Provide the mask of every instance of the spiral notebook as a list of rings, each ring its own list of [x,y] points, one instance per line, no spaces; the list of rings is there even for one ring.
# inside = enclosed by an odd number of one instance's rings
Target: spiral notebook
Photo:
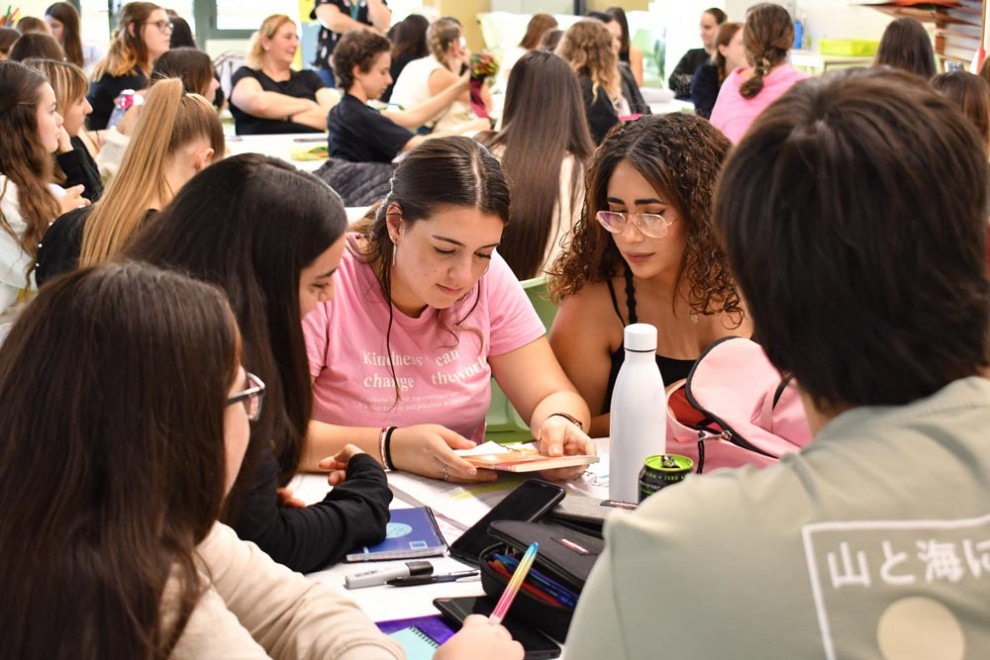
[[[376,624],[380,630],[397,640],[402,646],[405,651],[407,660],[427,660],[432,658],[437,648],[451,637],[455,632],[441,616],[433,615],[406,619],[377,622]]]

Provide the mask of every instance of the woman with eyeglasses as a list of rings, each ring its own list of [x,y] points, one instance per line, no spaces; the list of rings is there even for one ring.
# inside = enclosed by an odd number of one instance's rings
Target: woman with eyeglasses
[[[225,297],[217,287],[144,264],[128,263],[78,271],[45,288],[19,318],[0,350],[0,407],[21,413],[0,415],[0,502],[5,514],[0,532],[0,568],[0,632],[5,656],[20,658],[311,658],[378,660],[405,657],[398,643],[381,632],[353,601],[282,566],[217,520],[249,446],[251,423],[261,424],[269,404],[261,399],[272,390],[241,366],[249,349]],[[435,658],[522,658],[524,652],[505,629],[476,616],[436,652]]]
[[[595,454],[595,445],[584,432],[589,419],[588,409],[557,363],[546,339],[544,326],[506,263],[496,250],[509,217],[509,188],[496,157],[472,139],[448,136],[423,142],[400,162],[392,179],[390,193],[346,239],[334,299],[320,303],[304,321],[314,393],[313,415],[318,422],[311,430],[308,465],[338,450],[346,441],[355,443],[389,467],[440,479],[465,482],[495,479],[494,472],[476,469],[452,451],[483,442],[493,376],[531,429],[544,455]],[[567,478],[582,468],[548,473],[550,478]]]
[[[233,74],[230,108],[238,135],[288,133],[323,132],[327,130],[327,115],[339,99],[339,94],[327,87],[315,72],[309,70],[295,71],[291,67],[299,46],[297,27],[290,17],[282,14],[275,14],[265,18],[252,40],[245,64]]]
[[[253,541],[275,560],[301,573],[322,569],[355,548],[383,540],[391,497],[382,469],[371,456],[348,444],[320,456],[313,470],[330,471],[330,483],[335,486],[322,502],[304,508],[283,489],[296,473],[304,448],[313,403],[301,319],[320,302],[333,297],[335,273],[344,248],[345,211],[338,197],[326,184],[275,159],[247,154],[224,160],[193,178],[126,252],[128,257],[179,270],[223,288],[230,299],[243,338],[243,364],[267,384],[266,409],[252,433],[251,449],[222,519],[232,525],[242,539]]]
[[[666,384],[686,378],[699,355],[712,342],[727,335],[751,336],[752,329],[711,224],[711,201],[719,171],[731,145],[708,121],[692,115],[677,113],[641,118],[617,128],[599,148],[589,171],[584,210],[574,230],[570,248],[553,266],[548,287],[561,304],[550,333],[551,346],[565,371],[593,412],[590,434],[594,437],[608,436],[611,393],[624,357],[623,326],[640,321],[658,327],[657,363]]]
[[[88,98],[93,110],[87,121],[88,129],[98,131],[106,128],[114,107],[113,102],[124,89],[140,90],[147,86],[154,63],[161,55],[169,50],[172,26],[164,9],[150,2],[129,2],[121,7],[117,17],[118,23],[107,54],[93,69],[91,86]]]

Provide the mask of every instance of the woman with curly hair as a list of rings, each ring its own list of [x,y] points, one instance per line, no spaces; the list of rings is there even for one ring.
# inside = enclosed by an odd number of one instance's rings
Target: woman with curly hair
[[[554,265],[549,284],[553,296],[562,302],[550,333],[550,343],[562,367],[592,410],[591,437],[609,435],[609,405],[615,381],[623,359],[623,327],[636,322],[650,323],[659,329],[657,363],[667,384],[684,379],[706,346],[727,335],[751,336],[752,329],[711,224],[711,201],[719,171],[731,145],[708,121],[692,115],[675,113],[641,118],[614,131],[599,148],[589,172],[584,209],[574,231],[571,247]]]
[[[578,77],[583,96],[586,114],[595,145],[600,144],[609,130],[619,122],[620,115],[629,115],[629,107],[622,95],[622,82],[618,67],[616,54],[612,48],[612,36],[601,20],[585,19],[573,24],[565,33],[557,49],[557,54],[564,58]]]

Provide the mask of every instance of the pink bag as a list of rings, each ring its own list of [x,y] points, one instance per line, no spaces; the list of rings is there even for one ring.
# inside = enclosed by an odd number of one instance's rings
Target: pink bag
[[[763,466],[773,463],[783,454],[799,450],[812,439],[799,394],[790,377],[784,378],[769,361],[760,345],[748,339],[728,336],[711,344],[698,359],[686,380],[676,385],[668,394],[667,427],[667,453],[686,455],[694,461],[698,473],[722,467]]]

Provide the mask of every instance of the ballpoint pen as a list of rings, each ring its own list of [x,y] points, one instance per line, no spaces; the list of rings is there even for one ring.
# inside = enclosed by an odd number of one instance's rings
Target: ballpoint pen
[[[405,577],[401,577],[389,580],[385,583],[392,586],[401,587],[414,586],[426,584],[450,582],[460,581],[479,576],[479,571],[475,570],[469,570],[440,575],[422,575]]]

